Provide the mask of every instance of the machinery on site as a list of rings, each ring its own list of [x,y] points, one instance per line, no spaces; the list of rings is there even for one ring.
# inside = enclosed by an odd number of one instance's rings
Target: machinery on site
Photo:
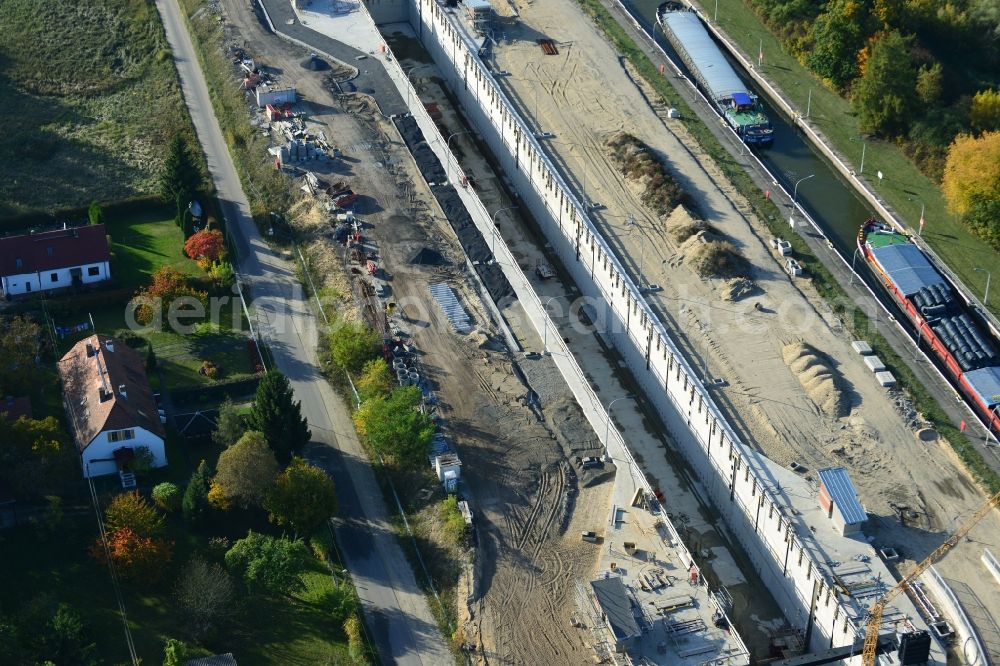
[[[867,618],[865,639],[862,652],[863,666],[875,666],[878,650],[879,635],[883,614],[887,606],[901,593],[907,590],[914,581],[929,567],[946,554],[949,550],[966,536],[990,511],[1000,503],[1000,492],[993,495],[947,539],[925,558],[908,574],[871,607]],[[908,645],[909,641],[901,645],[901,649],[912,648],[920,648],[920,644]],[[913,637],[918,641],[922,641],[925,636],[929,642],[929,637],[925,633],[923,637]],[[916,662],[903,661],[904,664]]]

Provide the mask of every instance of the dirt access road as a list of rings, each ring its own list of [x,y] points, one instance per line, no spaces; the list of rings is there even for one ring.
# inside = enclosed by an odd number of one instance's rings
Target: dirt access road
[[[664,289],[648,299],[706,376],[723,378],[729,386],[716,389],[716,399],[746,440],[783,465],[796,461],[811,472],[822,466],[843,465],[850,469],[863,501],[876,518],[868,530],[882,543],[898,546],[911,558],[928,553],[958,521],[985,500],[946,445],[916,441],[912,410],[901,395],[883,390],[853,351],[840,323],[805,280],[791,281],[768,249],[766,232],[717,168],[701,154],[680,121],[666,119],[663,107],[649,105],[653,95],[638,83],[593,24],[571,0],[551,0],[545,3],[517,2],[521,22],[502,31],[508,41],[496,49],[497,66],[512,73],[499,79],[541,131],[555,133],[542,143],[586,199],[605,205],[592,217],[639,282],[660,284]],[[732,242],[753,265],[752,277],[761,291],[743,303],[721,300],[721,282],[699,278],[684,262],[684,250],[668,236],[665,221],[644,207],[637,188],[625,180],[610,156],[604,140],[618,130],[628,131],[653,148],[694,198],[696,211]],[[842,417],[829,417],[807,395],[782,356],[785,345],[805,342],[827,354],[844,385],[850,411]],[[974,541],[958,545],[938,569],[958,586],[968,585],[982,606],[995,614],[1000,610],[1000,587],[976,585],[984,572],[979,560],[984,545],[997,550],[1000,522],[994,513],[973,532]],[[556,41],[559,55],[545,56],[535,41],[542,36]],[[912,527],[900,527],[894,508],[908,506]],[[985,636],[996,629],[981,627]]]
[[[234,31],[231,38],[299,91],[311,120],[325,124],[328,133],[346,153],[337,175],[366,197],[361,216],[378,251],[378,262],[391,276],[391,298],[404,305],[399,324],[420,351],[420,368],[436,395],[445,430],[462,457],[464,487],[476,515],[478,550],[476,557],[477,581],[466,608],[466,598],[457,599],[467,638],[482,664],[580,664],[590,658],[591,650],[583,643],[584,634],[570,627],[575,581],[592,576],[597,557],[596,547],[572,535],[597,528],[604,522],[611,486],[604,475],[580,472],[571,462],[574,456],[597,454],[597,440],[550,359],[521,359],[517,375],[512,357],[494,346],[480,347],[476,338],[456,335],[427,293],[429,283],[449,283],[489,339],[501,339],[488,323],[484,307],[470,284],[463,253],[450,226],[422,181],[393,127],[357,98],[334,96],[322,74],[307,71],[298,66],[305,53],[262,30],[260,25],[240,0],[223,2]],[[413,258],[425,248],[441,254],[441,262],[414,264]],[[328,259],[340,254],[318,226],[314,237],[329,246]],[[538,398],[536,407],[528,407],[529,390]],[[338,266],[334,259],[324,266]]]

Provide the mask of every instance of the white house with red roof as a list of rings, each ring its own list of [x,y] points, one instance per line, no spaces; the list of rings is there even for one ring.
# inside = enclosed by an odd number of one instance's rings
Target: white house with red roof
[[[8,297],[75,286],[83,286],[111,279],[109,250],[105,226],[99,224],[0,238],[0,286],[4,295]]]
[[[148,381],[142,356],[119,340],[103,335],[93,335],[78,342],[57,364],[62,387],[64,402],[81,459],[84,477],[114,474],[133,458],[136,448],[147,447],[152,454],[154,468],[167,465],[165,446],[165,429],[160,420],[156,402]]]

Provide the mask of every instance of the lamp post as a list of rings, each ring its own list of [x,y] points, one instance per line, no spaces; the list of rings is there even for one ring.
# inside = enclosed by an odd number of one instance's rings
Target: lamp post
[[[446,177],[448,182],[450,183],[450,165],[452,160],[450,150],[450,142],[454,137],[459,135],[471,133],[471,130],[463,130],[451,134],[448,138],[446,142],[446,148],[447,166]]]
[[[494,212],[493,217],[492,215],[493,227],[491,241],[491,254],[493,254],[495,259],[495,241],[497,233],[497,216],[502,212],[519,208],[515,205],[501,208]]]
[[[606,411],[607,415],[606,426],[604,441],[605,450],[607,451],[609,436],[610,434],[611,410],[614,404],[619,401],[629,399],[633,399],[636,397],[633,393],[625,396],[617,398],[609,403]]]
[[[974,271],[986,273],[987,279],[985,290],[983,303],[985,308],[988,304],[988,296],[990,287],[991,277],[991,272],[983,268],[975,267]]]
[[[407,86],[407,97],[406,104],[408,110],[410,106],[411,95],[410,92],[411,87],[416,88],[409,76],[416,70],[429,65],[422,64],[420,65],[415,65],[411,67],[405,71],[407,81],[410,85]]]
[[[817,174],[811,174],[798,180],[795,184],[793,190],[793,209],[790,215],[789,222],[790,226],[794,227],[794,210],[797,204],[797,191],[800,184],[804,181],[814,177]]]
[[[547,330],[549,317],[547,315],[548,304],[555,300],[567,297],[563,295],[560,295],[549,298],[545,303],[543,307],[543,314],[546,315],[543,321],[543,352],[547,354],[548,353],[547,344]]]

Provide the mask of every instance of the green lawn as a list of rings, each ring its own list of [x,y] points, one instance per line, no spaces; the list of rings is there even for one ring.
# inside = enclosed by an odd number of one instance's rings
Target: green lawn
[[[127,331],[126,308],[129,299],[139,287],[147,285],[153,272],[165,264],[193,278],[204,278],[204,272],[190,259],[183,254],[183,233],[173,222],[173,213],[169,206],[153,206],[143,212],[109,217],[106,222],[111,237],[114,256],[112,271],[119,288],[105,300],[99,292],[85,297],[77,304],[70,297],[49,300],[48,310],[56,326],[64,327],[93,321],[97,333],[111,335]],[[204,318],[199,320],[185,319],[179,322],[189,328],[174,330],[165,322],[160,330],[134,330],[135,334],[151,343],[159,361],[162,377],[168,389],[214,385],[218,382],[250,377],[255,372],[246,346],[249,330],[238,299],[228,292],[220,294],[214,322],[211,302]],[[67,336],[57,342],[60,355],[81,339],[91,334],[90,330]],[[223,369],[215,380],[199,373],[202,363],[207,359]],[[158,390],[160,377],[153,373],[149,380]],[[145,355],[145,344],[138,348]]]
[[[96,642],[101,663],[127,663],[128,657],[123,631],[107,568],[90,557],[87,551],[98,535],[94,513],[82,507],[67,514],[58,536],[43,541],[33,527],[21,527],[0,532],[0,549],[3,553],[5,583],[0,588],[0,612],[14,614],[27,603],[42,595],[49,595],[57,601],[67,603],[83,616],[91,639]],[[343,630],[335,620],[331,603],[334,587],[332,576],[324,564],[311,558],[307,569],[301,574],[306,590],[291,597],[244,596],[232,613],[232,623],[198,648],[200,654],[233,652],[240,664],[302,664],[349,663]],[[124,601],[137,651],[144,663],[161,664],[165,638],[185,638],[183,618],[174,609],[172,590],[178,574],[191,556],[197,554],[211,561],[221,561],[221,551],[208,547],[209,536],[225,536],[232,541],[245,535],[249,524],[256,530],[269,528],[259,517],[249,520],[238,513],[194,533],[179,516],[168,517],[168,536],[176,542],[174,559],[162,583],[152,588],[123,584]]]
[[[107,231],[112,240],[112,249],[115,259],[112,268],[113,276],[121,286],[133,289],[148,284],[150,276],[164,264],[192,277],[200,277],[204,274],[193,261],[183,254],[184,235],[182,230],[173,223],[174,212],[171,206],[151,207],[142,213],[108,217],[106,221]]]
[[[936,184],[921,173],[894,143],[869,139],[865,153],[864,174],[875,191],[896,211],[901,222],[917,230],[922,202],[926,207],[924,238],[978,298],[983,296],[987,274],[974,270],[977,266],[1000,276],[1000,255],[967,231],[955,216],[947,212],[943,198]],[[858,125],[848,101],[824,87],[818,79],[792,57],[781,50],[778,40],[742,0],[718,0],[719,26],[751,59],[755,59],[762,40],[764,57],[763,74],[782,91],[783,95],[804,114],[811,89],[810,118],[833,146],[857,170],[860,166],[862,147]],[[715,11],[715,0],[696,0],[705,16],[712,17]],[[875,174],[881,170],[885,177],[880,183]],[[990,311],[1000,315],[1000,303]]]
[[[175,71],[154,4],[145,0],[75,0],[71,2],[39,2],[35,0],[5,0],[0,3],[0,114],[4,130],[0,137],[0,218],[26,213],[86,206],[91,200],[110,201],[155,194],[157,169],[162,162],[162,148],[177,130],[190,131],[190,121],[184,108]]]

